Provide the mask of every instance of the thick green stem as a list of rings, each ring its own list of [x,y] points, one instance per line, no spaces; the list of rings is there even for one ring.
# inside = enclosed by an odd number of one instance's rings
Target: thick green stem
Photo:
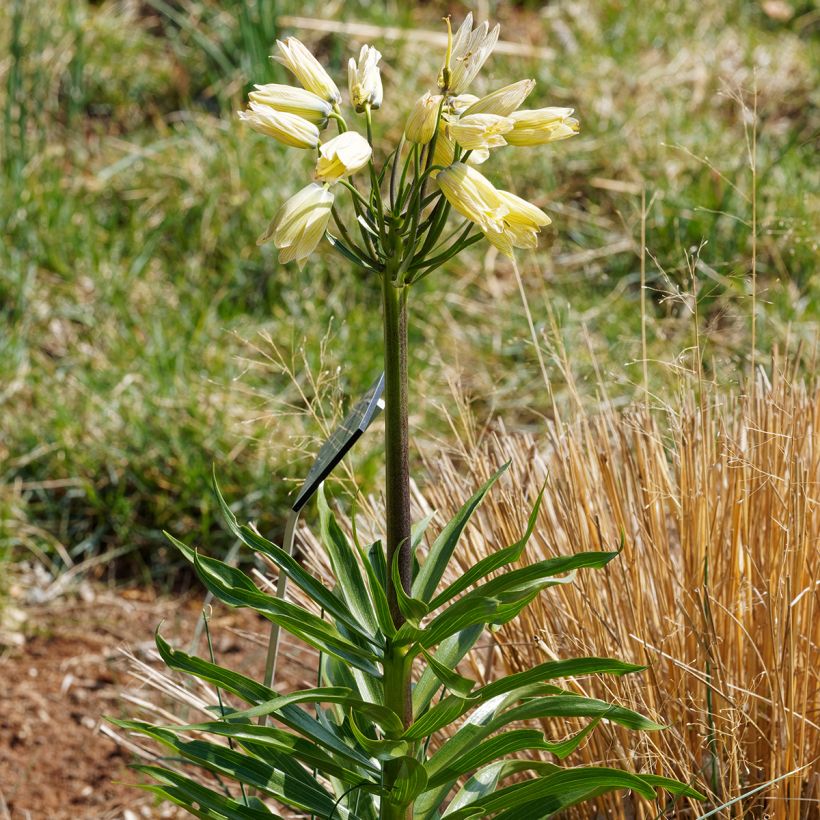
[[[386,557],[388,569],[388,600],[392,617],[397,627],[405,621],[400,611],[390,569],[396,559],[402,586],[409,594],[412,580],[412,558],[410,546],[411,520],[410,516],[407,330],[407,288],[393,284],[397,269],[395,262],[384,271],[382,284],[384,332],[386,489]],[[388,642],[383,663],[385,704],[401,717],[406,727],[413,721],[411,686],[412,664],[408,660],[406,647],[396,648]],[[382,798],[380,820],[403,820],[412,816],[412,807],[398,808]],[[384,769],[384,785],[389,791],[399,773],[401,763],[387,762]]]
[[[398,552],[398,568],[403,588],[409,593],[412,579],[412,560],[410,548],[411,519],[410,514],[409,459],[407,328],[407,287],[395,287],[392,279],[395,269],[389,265],[383,276],[385,403],[386,499],[386,556],[388,569],[393,566],[394,557]],[[388,584],[388,600],[395,624],[400,627],[404,620],[399,610],[395,591],[391,579]]]

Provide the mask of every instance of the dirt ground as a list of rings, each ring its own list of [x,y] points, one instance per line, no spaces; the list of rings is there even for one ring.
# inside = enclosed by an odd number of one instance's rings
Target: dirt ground
[[[179,647],[188,648],[202,610],[202,594],[192,594],[179,599],[155,598],[150,591],[134,589],[114,590],[85,587],[82,596],[63,598],[46,604],[17,606],[14,633],[7,628],[0,639],[0,820],[87,820],[183,817],[183,813],[170,803],[159,803],[153,796],[134,787],[140,776],[128,768],[135,757],[102,732],[104,715],[135,716],[135,708],[122,700],[122,694],[135,686],[122,650],[127,646],[138,656],[153,647],[153,632],[161,621],[163,636]],[[210,622],[217,660],[249,674],[258,674],[264,665],[263,622],[251,611],[214,607]],[[289,670],[286,657],[282,664],[282,674],[296,678],[308,672],[304,666]]]

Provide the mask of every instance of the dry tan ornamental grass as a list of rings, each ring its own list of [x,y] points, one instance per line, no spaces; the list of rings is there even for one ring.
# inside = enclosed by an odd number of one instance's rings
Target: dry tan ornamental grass
[[[778,376],[771,385],[762,379],[748,395],[701,405],[691,393],[676,406],[649,413],[642,407],[622,412],[581,413],[569,423],[550,422],[540,435],[465,430],[460,450],[440,451],[426,460],[428,486],[414,498],[417,514],[439,510],[432,531],[449,519],[468,496],[507,459],[512,467],[484,501],[455,554],[462,568],[521,537],[530,505],[546,480],[543,506],[526,555],[530,562],[557,554],[616,547],[624,534],[624,553],[603,571],[583,570],[572,584],[547,590],[517,620],[480,644],[471,661],[476,673],[489,679],[551,659],[582,655],[610,656],[648,665],[647,672],[619,679],[589,678],[564,682],[579,693],[617,700],[669,725],[664,732],[638,734],[602,723],[568,763],[606,764],[693,781],[719,805],[796,770],[800,771],[719,812],[718,817],[820,818],[820,510],[820,387]],[[693,805],[649,806],[615,793],[599,799],[605,817],[630,817],[698,817],[706,808]],[[202,703],[174,685],[174,677],[152,663],[137,670],[141,682],[187,707],[202,708]],[[300,540],[309,565],[319,575],[327,574],[320,545],[304,530]],[[291,660],[286,651],[279,668],[284,681],[306,672],[305,659]],[[569,732],[567,721],[544,724],[549,735],[558,739]],[[366,508],[360,534],[378,515]],[[588,805],[574,816],[594,817]]]
[[[650,666],[645,673],[621,679],[587,679],[571,683],[582,694],[618,699],[669,724],[667,731],[640,735],[612,726],[600,726],[571,762],[604,763],[696,781],[719,804],[804,766],[800,772],[719,813],[721,817],[744,816],[753,807],[773,818],[820,817],[820,462],[820,390],[778,376],[772,385],[762,379],[750,395],[700,407],[694,394],[658,415],[642,409],[577,417],[571,424],[551,423],[540,436],[493,432],[458,451],[427,459],[430,483],[419,501],[438,510],[444,522],[501,463],[511,459],[509,475],[490,494],[456,555],[463,568],[520,537],[530,503],[546,479],[544,503],[527,555],[530,562],[560,553],[615,548],[624,532],[624,553],[604,571],[582,571],[574,584],[547,591],[517,620],[497,633],[497,645],[477,665],[495,677],[501,670],[517,671],[552,658],[584,654],[612,656]],[[615,792],[599,800],[608,816],[656,816],[650,806],[627,807]],[[696,816],[694,807],[678,806],[668,816]],[[552,736],[564,736],[567,724],[545,725]]]

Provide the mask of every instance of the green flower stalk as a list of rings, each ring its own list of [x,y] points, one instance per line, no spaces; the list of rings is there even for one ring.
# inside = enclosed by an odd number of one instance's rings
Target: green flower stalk
[[[314,604],[312,609],[264,593],[243,571],[202,555],[171,537],[211,592],[230,606],[247,606],[321,651],[321,685],[285,696],[240,674],[172,649],[158,636],[159,652],[170,667],[215,684],[249,705],[244,709],[217,708],[214,721],[186,726],[159,727],[133,720],[118,724],[152,738],[178,756],[242,787],[241,795],[217,792],[171,768],[143,767],[159,784],[148,787],[202,817],[273,818],[264,798],[327,820],[454,820],[491,816],[505,819],[546,817],[611,789],[628,789],[651,800],[659,787],[676,796],[700,797],[691,787],[653,774],[634,775],[601,767],[563,768],[540,758],[542,752],[563,760],[603,718],[633,729],[656,730],[660,725],[627,709],[575,695],[552,682],[579,674],[627,674],[640,668],[611,659],[585,658],[557,661],[481,686],[455,669],[485,631],[507,623],[545,589],[571,581],[576,569],[603,567],[619,552],[581,553],[517,567],[535,525],[540,496],[520,541],[489,554],[451,583],[444,573],[472,513],[507,467],[502,467],[443,529],[422,558],[416,551],[424,533],[411,522],[409,457],[408,309],[413,286],[483,238],[512,258],[517,248],[535,248],[548,214],[515,194],[499,189],[473,166],[516,144],[542,144],[570,137],[579,131],[571,109],[518,110],[535,86],[526,78],[479,98],[467,91],[498,40],[499,27],[474,26],[470,14],[453,36],[451,28],[437,89],[423,94],[408,113],[400,143],[382,155],[374,142],[372,115],[385,112],[378,50],[366,44],[348,64],[348,87],[359,130],[344,117],[339,89],[321,63],[294,37],[278,43],[278,60],[293,73],[303,88],[276,85],[256,86],[240,119],[286,146],[316,149],[314,179],[283,204],[259,242],[273,241],[281,261],[304,265],[323,238],[350,263],[380,281],[385,385],[385,538],[367,547],[347,539],[319,493],[321,535],[337,586],[331,591],[253,527],[239,524],[219,494],[226,521],[239,540],[269,561]],[[565,740],[549,740],[536,728],[508,728],[559,717],[588,718],[587,726]],[[340,196],[350,198],[355,219],[346,224],[337,207]],[[523,772],[530,778],[507,786],[502,781]],[[228,739],[230,746],[201,739],[214,736]]]

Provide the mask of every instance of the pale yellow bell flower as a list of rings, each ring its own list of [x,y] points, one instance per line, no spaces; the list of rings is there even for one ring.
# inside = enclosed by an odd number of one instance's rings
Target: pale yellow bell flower
[[[357,112],[361,113],[368,106],[373,109],[377,109],[381,106],[383,98],[383,88],[378,64],[382,56],[379,51],[371,46],[363,45],[359,55],[358,62],[351,57],[348,63],[348,80],[351,103]]]
[[[486,21],[474,30],[472,29],[473,17],[469,12],[463,23],[453,37],[438,81],[439,86],[446,94],[459,95],[465,91],[489,56],[498,39],[500,28],[497,24],[491,31]]]
[[[449,166],[454,162],[456,143],[452,134],[452,123],[445,120],[438,133],[433,158],[433,164],[437,166]],[[489,149],[485,147],[480,147],[472,150],[465,162],[470,165],[480,165],[489,158]],[[431,178],[436,178],[438,171],[431,171]]]
[[[498,190],[498,195],[508,211],[503,218],[503,228],[500,232],[490,231],[485,232],[487,239],[500,250],[512,258],[513,248],[532,249],[537,248],[537,236],[540,228],[552,224],[549,216],[532,204],[516,195],[506,191]]]
[[[433,164],[437,166],[450,166],[454,160],[456,145],[449,133],[448,123],[442,119],[442,125],[439,130],[436,140],[433,156]],[[431,175],[434,179],[439,171],[432,171]]]
[[[551,221],[547,215],[535,206],[512,193],[496,189],[481,173],[463,163],[455,163],[438,174],[436,180],[442,192],[454,210],[477,225],[491,243],[508,256],[513,256],[513,248],[534,248],[537,244],[537,235],[541,227],[548,225]]]
[[[305,89],[287,85],[270,83],[262,85],[257,84],[249,95],[250,101],[269,106],[278,111],[296,115],[322,128],[326,125],[332,106],[327,100]]]
[[[572,116],[574,108],[549,107],[541,109],[520,111],[515,112],[510,115],[514,122],[513,130],[504,137],[510,145],[521,146],[538,145],[565,139],[573,136],[579,132],[579,121]]]
[[[265,232],[257,239],[257,244],[261,245],[271,240],[279,250],[279,259],[283,264],[295,260],[301,269],[305,260],[315,249],[324,234],[328,224],[334,199],[334,195],[323,185],[311,183],[289,199],[283,204]]]
[[[315,148],[319,143],[319,127],[300,116],[283,111],[279,111],[267,105],[252,101],[246,111],[237,112],[240,119],[245,122],[254,130],[274,138],[287,146],[301,148]]]
[[[432,95],[428,92],[418,99],[410,113],[405,128],[405,137],[410,142],[423,145],[431,141],[435,132],[439,107],[442,100],[442,95]]]
[[[336,85],[325,69],[308,49],[297,39],[293,37],[287,37],[284,42],[277,40],[276,44],[280,53],[272,58],[283,65],[294,74],[304,89],[310,91],[335,105],[341,101],[341,95]]]
[[[455,211],[476,224],[483,232],[493,231],[499,233],[503,231],[503,220],[508,208],[491,182],[479,172],[465,163],[457,162],[444,169],[437,175],[436,180],[443,194]]]
[[[315,175],[320,182],[333,183],[343,178],[354,174],[366,166],[372,155],[372,149],[366,139],[356,132],[352,131],[346,131],[321,145],[319,149],[319,157],[317,161]]]
[[[512,119],[492,114],[480,114],[465,115],[448,124],[448,133],[457,143],[467,150],[481,150],[504,146],[506,142],[504,135],[512,129],[514,124]]]
[[[507,117],[517,110],[536,85],[533,79],[525,79],[499,89],[475,101],[463,112],[464,116],[482,113]]]
[[[449,113],[460,115],[466,112],[467,109],[479,100],[478,96],[471,94],[462,94],[448,98],[446,109]]]

